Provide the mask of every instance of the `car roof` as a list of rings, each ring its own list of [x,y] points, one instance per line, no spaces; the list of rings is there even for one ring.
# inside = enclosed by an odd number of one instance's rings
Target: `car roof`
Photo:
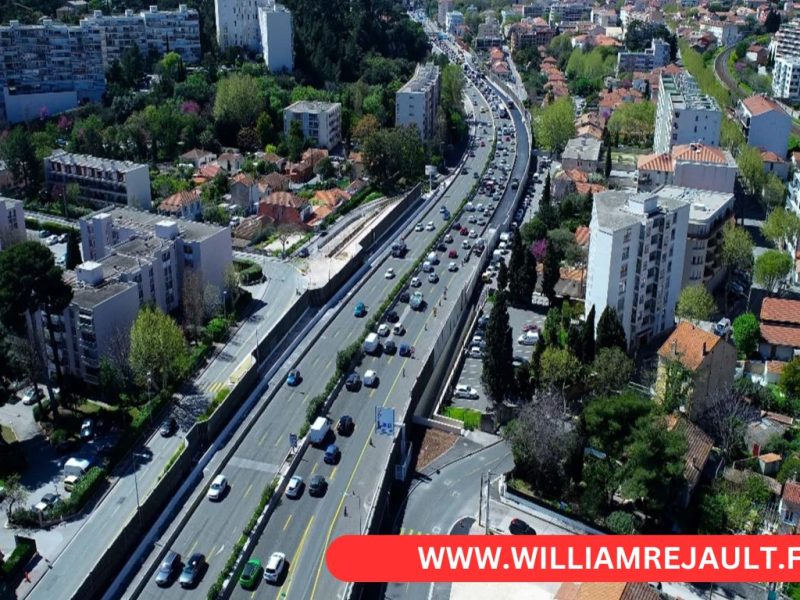
[[[213,484],[218,484],[224,482],[226,479],[224,475],[222,474],[218,474],[214,479],[212,483]]]
[[[267,569],[271,570],[276,568],[280,563],[283,559],[282,553],[274,552],[270,557],[267,564]]]

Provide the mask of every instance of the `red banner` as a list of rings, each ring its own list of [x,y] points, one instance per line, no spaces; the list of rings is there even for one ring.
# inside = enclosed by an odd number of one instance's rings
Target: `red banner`
[[[326,554],[326,563],[331,573],[340,580],[358,582],[656,582],[800,582],[800,536],[695,536],[691,535],[659,536],[577,536],[555,535],[525,536],[396,536],[343,536],[333,541]]]

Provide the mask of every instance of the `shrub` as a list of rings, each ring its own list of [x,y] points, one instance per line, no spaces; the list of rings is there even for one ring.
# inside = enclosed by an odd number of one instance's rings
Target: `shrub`
[[[9,518],[9,522],[16,527],[27,528],[37,528],[40,524],[38,513],[32,509],[17,509],[12,512]]]
[[[205,334],[207,338],[213,342],[219,342],[223,340],[228,332],[229,324],[224,318],[216,317],[211,320],[205,327]]]
[[[623,535],[631,535],[637,533],[637,529],[635,519],[632,514],[622,511],[614,511],[606,518],[606,524],[613,533]]]
[[[67,514],[78,511],[84,506],[91,496],[99,487],[105,481],[106,473],[105,469],[98,467],[92,467],[84,476],[80,478],[73,488],[68,499],[65,503],[68,509]]]
[[[306,410],[306,422],[310,424],[319,416],[324,407],[327,395],[323,394],[315,396],[310,400]]]
[[[18,575],[20,570],[25,567],[30,560],[34,555],[36,550],[35,542],[24,538],[17,538],[17,543],[12,553],[6,558],[2,564],[2,572],[6,579],[13,579],[15,575]]]
[[[203,413],[198,420],[201,421],[207,421],[210,417],[224,400],[227,398],[231,391],[227,388],[221,388],[216,394],[212,401]]]
[[[51,445],[57,445],[65,441],[69,436],[68,432],[63,429],[56,429],[51,433],[50,437],[50,441]]]
[[[464,425],[464,428],[468,430],[473,430],[480,427],[482,412],[470,408],[449,406],[445,410],[445,416],[461,421]]]
[[[32,411],[33,417],[36,422],[39,422],[46,418],[48,413],[50,409],[50,403],[49,399],[43,399],[40,403],[34,404]]]
[[[361,346],[360,342],[356,341],[338,352],[336,358],[336,369],[341,374],[347,374],[353,365],[360,356]]]

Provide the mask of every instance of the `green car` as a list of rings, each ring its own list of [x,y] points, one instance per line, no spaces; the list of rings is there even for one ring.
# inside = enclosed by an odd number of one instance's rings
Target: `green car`
[[[262,570],[262,565],[260,560],[256,559],[250,559],[245,565],[239,580],[242,587],[246,589],[254,589],[256,586],[260,578]]]

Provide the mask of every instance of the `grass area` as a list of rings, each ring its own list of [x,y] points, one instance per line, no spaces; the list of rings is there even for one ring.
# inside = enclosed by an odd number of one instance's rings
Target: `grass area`
[[[449,406],[444,411],[445,416],[461,421],[464,425],[464,429],[471,430],[477,429],[480,427],[482,412],[470,408]]]
[[[17,439],[12,428],[6,425],[0,425],[0,437],[7,443],[14,443]]]

